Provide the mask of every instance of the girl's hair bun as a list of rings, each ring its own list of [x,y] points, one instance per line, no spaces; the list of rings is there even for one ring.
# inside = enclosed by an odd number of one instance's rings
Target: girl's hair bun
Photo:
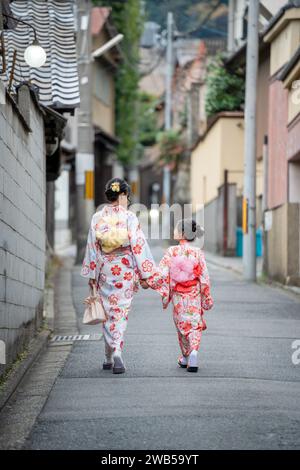
[[[177,224],[177,229],[182,236],[188,241],[193,241],[197,238],[201,238],[204,234],[204,228],[197,224],[195,220],[191,219],[181,219]]]
[[[196,238],[200,238],[204,235],[204,231],[205,232],[203,227],[198,224],[196,224]]]

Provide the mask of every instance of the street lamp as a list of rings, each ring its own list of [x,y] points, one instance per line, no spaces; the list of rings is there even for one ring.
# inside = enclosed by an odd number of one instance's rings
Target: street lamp
[[[37,68],[41,67],[45,64],[47,57],[45,50],[41,46],[36,38],[35,39],[32,44],[27,47],[24,53],[24,58],[27,64],[31,67]]]
[[[22,23],[29,27],[33,29],[34,35],[34,41],[26,49],[24,54],[24,58],[27,64],[31,67],[37,68],[41,67],[45,64],[47,57],[46,53],[42,46],[39,43],[36,32],[35,28],[29,23],[19,18],[17,18],[12,15],[7,14],[3,13],[3,16],[10,18],[14,20],[18,23]],[[4,54],[4,51],[1,52]]]

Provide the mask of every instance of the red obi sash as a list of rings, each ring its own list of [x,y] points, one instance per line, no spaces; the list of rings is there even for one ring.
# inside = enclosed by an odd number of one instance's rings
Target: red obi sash
[[[196,287],[194,286],[198,285],[199,281],[198,279],[193,279],[195,280],[192,280],[180,283],[177,283],[174,288],[174,291],[180,293],[188,293],[192,291],[193,287]]]

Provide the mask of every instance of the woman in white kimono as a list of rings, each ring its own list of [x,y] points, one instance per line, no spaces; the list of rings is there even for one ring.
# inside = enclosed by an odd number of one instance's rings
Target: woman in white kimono
[[[113,373],[124,373],[125,369],[122,357],[122,351],[124,343],[124,335],[127,325],[128,317],[134,292],[138,290],[139,282],[143,285],[144,281],[152,275],[155,266],[150,249],[135,214],[127,209],[130,192],[130,187],[127,182],[118,178],[114,178],[107,183],[105,193],[108,203],[100,211],[95,213],[92,219],[87,242],[86,252],[81,272],[82,276],[88,278],[90,287],[96,284],[97,290],[101,297],[106,314],[108,318],[103,327],[105,346],[105,360],[103,364],[103,369],[113,369]]]

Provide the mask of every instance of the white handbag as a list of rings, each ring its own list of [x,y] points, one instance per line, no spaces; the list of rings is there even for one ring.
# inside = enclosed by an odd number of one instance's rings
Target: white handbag
[[[104,323],[107,319],[105,311],[103,307],[100,295],[97,293],[95,285],[92,290],[91,288],[90,296],[86,298],[84,302],[86,305],[86,307],[83,318],[83,324],[90,325],[96,325],[100,323]]]

